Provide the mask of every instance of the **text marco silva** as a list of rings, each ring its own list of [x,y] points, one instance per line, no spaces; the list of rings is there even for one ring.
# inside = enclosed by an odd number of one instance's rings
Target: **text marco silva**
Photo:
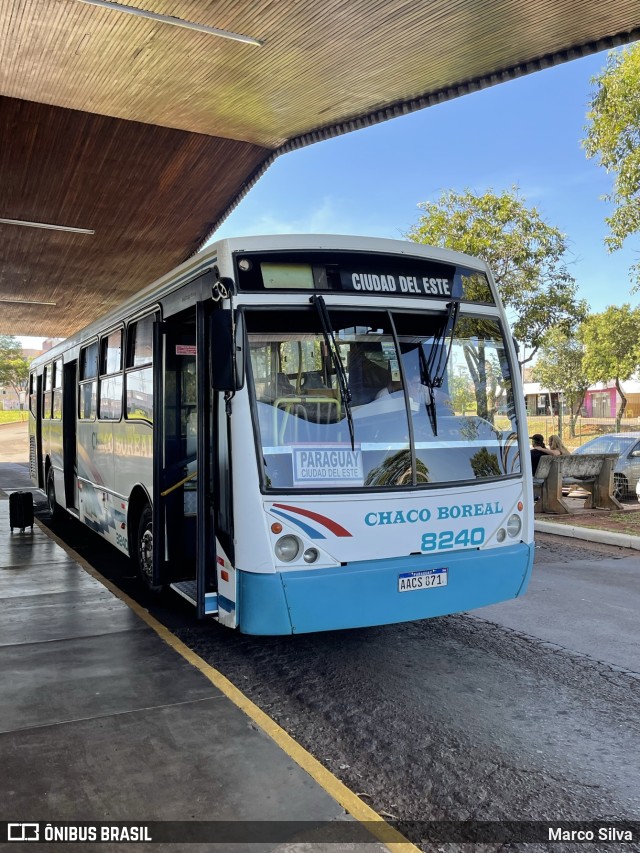
[[[633,842],[633,832],[629,829],[621,829],[611,826],[601,826],[596,829],[591,828],[585,829],[568,829],[560,827],[548,827],[548,841],[561,841],[588,842],[597,840],[604,841]]]

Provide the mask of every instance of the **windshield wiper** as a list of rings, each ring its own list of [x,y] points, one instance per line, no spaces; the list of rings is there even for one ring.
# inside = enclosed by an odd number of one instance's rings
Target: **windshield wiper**
[[[447,317],[440,330],[435,336],[427,364],[427,374],[430,378],[434,388],[440,388],[443,382],[451,350],[460,307],[459,302],[453,301],[447,304]],[[449,337],[449,344],[445,345],[446,337]]]
[[[428,399],[425,403],[429,419],[434,435],[437,436],[437,415],[434,389],[442,387],[451,350],[459,312],[459,302],[451,301],[447,306],[447,316],[439,331],[435,336],[428,360],[425,354],[423,344],[419,348],[420,374],[420,382],[428,390]],[[446,337],[449,337],[449,344],[445,345]]]
[[[425,402],[427,412],[434,436],[437,436],[437,417],[434,390],[435,385],[431,378],[427,359],[422,345],[419,345],[419,352],[420,374],[420,382],[427,390],[429,397]]]
[[[346,373],[340,357],[327,307],[322,294],[314,294],[311,298],[311,302],[316,308],[320,321],[324,338],[332,359],[340,391],[342,404],[344,408],[348,423],[352,452],[355,448],[354,429],[351,407],[351,392],[349,388]]]

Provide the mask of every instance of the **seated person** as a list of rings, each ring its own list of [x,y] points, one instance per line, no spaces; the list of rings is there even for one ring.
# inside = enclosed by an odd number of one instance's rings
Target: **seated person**
[[[543,455],[547,455],[551,452],[545,447],[544,437],[540,434],[533,434],[531,437],[532,447],[530,451],[531,455],[532,471],[533,476],[535,476],[540,459]]]
[[[549,444],[548,450],[549,454],[557,456],[570,455],[570,451],[564,444],[558,435],[551,435],[548,440]]]
[[[349,384],[351,392],[353,405],[361,405],[371,402],[382,392],[384,394],[391,382],[391,375],[389,365],[383,354],[382,347],[379,342],[362,342],[353,347],[349,356]]]

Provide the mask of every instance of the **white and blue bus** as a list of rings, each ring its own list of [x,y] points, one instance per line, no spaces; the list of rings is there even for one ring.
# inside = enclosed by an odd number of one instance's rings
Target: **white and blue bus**
[[[33,362],[30,384],[30,463],[33,482],[47,492],[51,512],[67,511],[133,559],[142,580],[153,589],[169,586],[193,603],[198,614],[249,634],[291,634],[408,621],[464,611],[519,596],[525,591],[533,562],[532,488],[524,403],[514,342],[490,271],[482,260],[405,241],[306,235],[228,239],[218,242]]]

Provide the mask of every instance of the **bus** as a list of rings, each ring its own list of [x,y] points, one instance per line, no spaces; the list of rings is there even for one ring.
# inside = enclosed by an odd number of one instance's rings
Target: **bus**
[[[46,492],[51,513],[70,513],[133,560],[141,580],[153,591],[169,587],[193,604],[196,614],[252,635],[281,635],[397,623],[465,611],[523,595],[533,563],[533,496],[524,403],[515,345],[490,271],[483,261],[455,252],[405,241],[329,235],[226,238],[212,245],[33,362],[30,380],[30,470],[34,484]]]

